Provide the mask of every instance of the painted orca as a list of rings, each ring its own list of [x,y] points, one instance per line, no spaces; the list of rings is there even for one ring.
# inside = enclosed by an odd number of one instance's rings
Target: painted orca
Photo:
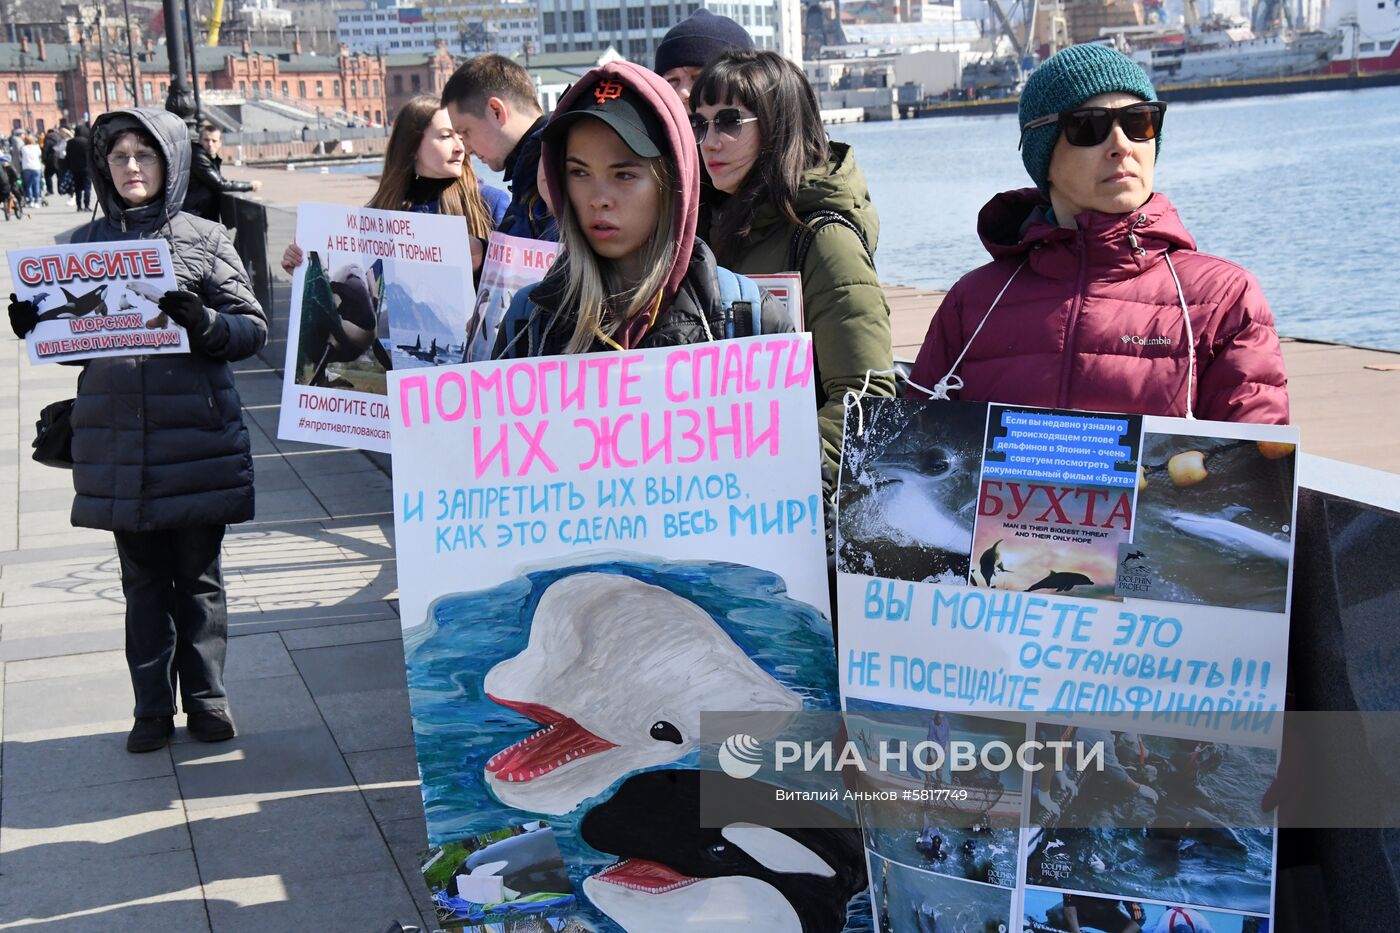
[[[485,676],[483,687],[488,698],[540,724],[543,729],[493,755],[485,766],[485,780],[498,799],[509,806],[546,814],[565,814],[629,773],[678,761],[699,746],[701,711],[796,712],[802,708],[801,698],[756,665],[702,608],[668,590],[621,574],[581,573],[558,580],[546,589],[534,612],[526,648],[516,656],[496,664]]]
[[[54,320],[79,318],[95,314],[101,316],[109,313],[105,300],[108,283],[103,283],[80,295],[75,295],[65,288],[59,287],[65,300],[63,304],[37,315],[37,322],[45,322]]]
[[[1043,579],[1034,585],[1028,588],[1027,592],[1042,589],[1051,589],[1059,593],[1069,593],[1075,586],[1093,585],[1093,580],[1081,573],[1053,571]]]
[[[609,800],[589,811],[580,824],[581,838],[594,849],[620,857],[621,861],[584,880],[583,889],[590,900],[628,933],[674,929],[692,933],[731,933],[736,930],[760,930],[766,933],[839,933],[845,926],[848,901],[867,886],[860,830],[842,824],[835,813],[813,803],[783,803],[783,820],[814,828],[776,829],[761,825],[773,812],[776,788],[760,781],[730,778],[722,773],[671,769],[645,772],[629,777]],[[719,829],[701,826],[701,788],[731,822]]]
[[[488,873],[498,875],[503,879],[505,887],[515,892],[515,896],[535,894],[563,894],[571,891],[566,868],[551,829],[545,828],[498,840],[470,854],[459,866],[468,874]]]

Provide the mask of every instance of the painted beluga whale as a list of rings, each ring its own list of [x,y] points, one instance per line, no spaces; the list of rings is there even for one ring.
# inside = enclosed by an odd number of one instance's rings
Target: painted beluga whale
[[[540,724],[544,728],[493,755],[485,765],[485,780],[497,799],[509,806],[546,814],[564,814],[632,772],[678,761],[700,746],[700,716],[703,711],[796,712],[802,708],[801,698],[756,665],[702,608],[668,590],[628,576],[582,572],[559,580],[547,587],[534,612],[527,645],[518,655],[495,665],[484,678],[484,691],[490,699]]]

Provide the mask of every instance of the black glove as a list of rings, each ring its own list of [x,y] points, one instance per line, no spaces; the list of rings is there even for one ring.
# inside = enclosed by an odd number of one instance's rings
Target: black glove
[[[200,298],[192,293],[180,289],[164,293],[158,303],[159,309],[177,323],[193,334],[201,332],[205,326],[206,311]]]
[[[9,307],[8,307],[10,323],[16,337],[22,339],[35,328],[39,314],[37,306],[31,301],[19,301],[15,293],[11,293]]]

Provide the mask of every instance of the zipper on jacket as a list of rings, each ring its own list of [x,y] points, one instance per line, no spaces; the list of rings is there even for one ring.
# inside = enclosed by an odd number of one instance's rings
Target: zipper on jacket
[[[1063,367],[1057,408],[1070,408],[1068,396],[1072,370],[1075,358],[1074,353],[1075,333],[1078,318],[1082,309],[1088,268],[1087,241],[1083,229],[1076,229],[1076,239],[1079,255],[1079,270],[1075,295],[1067,322],[1064,353],[1065,363]]]
[[[1128,229],[1127,238],[1130,246],[1136,255],[1140,256],[1146,253],[1145,248],[1141,246],[1139,238],[1135,232],[1136,228],[1145,224],[1147,220],[1145,213],[1139,213]]]

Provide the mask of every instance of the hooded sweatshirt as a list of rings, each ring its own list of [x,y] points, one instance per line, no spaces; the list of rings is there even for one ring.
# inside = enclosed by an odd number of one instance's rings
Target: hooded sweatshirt
[[[177,286],[202,298],[205,319],[189,331],[191,353],[93,359],[85,363],[72,416],[75,497],[72,509],[73,525],[120,531],[142,531],[233,523],[253,518],[253,471],[250,444],[229,362],[248,358],[267,341],[266,319],[246,279],[241,262],[224,227],[181,212],[189,171],[189,133],[179,118],[163,110],[132,110],[104,113],[93,123],[93,182],[102,216],[75,232],[72,243],[164,238],[169,244]],[[127,129],[141,129],[157,143],[165,168],[163,194],[142,206],[130,207],[118,196],[105,158],[117,137]]]
[[[1254,276],[1231,262],[1199,252],[1167,197],[1156,193],[1138,209],[1124,214],[1080,213],[1072,230],[1051,223],[1036,188],[997,194],[979,214],[979,234],[993,261],[964,276],[950,291],[932,320],[910,380],[930,389],[952,371],[964,384],[949,396],[965,400],[1124,413],[1185,416],[1189,385],[1192,414],[1201,419],[1265,423],[1288,422],[1287,380],[1273,317]],[[1172,271],[1179,279],[1190,321],[1185,317]]]
[[[675,213],[672,233],[678,248],[666,279],[655,323],[648,329],[629,330],[627,345],[640,348],[679,345],[705,341],[722,335],[722,307],[713,253],[695,237],[699,203],[700,168],[697,147],[686,110],[665,80],[639,65],[618,61],[596,68],[578,81],[560,100],[555,116],[566,113],[601,80],[610,78],[637,92],[659,118],[676,167]],[[574,330],[574,310],[563,306],[568,257],[564,253],[541,283],[517,293],[501,325],[493,358],[550,355],[564,352]],[[565,205],[567,198],[563,168],[563,141],[544,138],[542,153],[546,182],[552,204]],[[762,313],[763,331],[767,333],[792,331],[792,327],[779,303],[765,297]],[[599,340],[593,349],[608,349]]]

